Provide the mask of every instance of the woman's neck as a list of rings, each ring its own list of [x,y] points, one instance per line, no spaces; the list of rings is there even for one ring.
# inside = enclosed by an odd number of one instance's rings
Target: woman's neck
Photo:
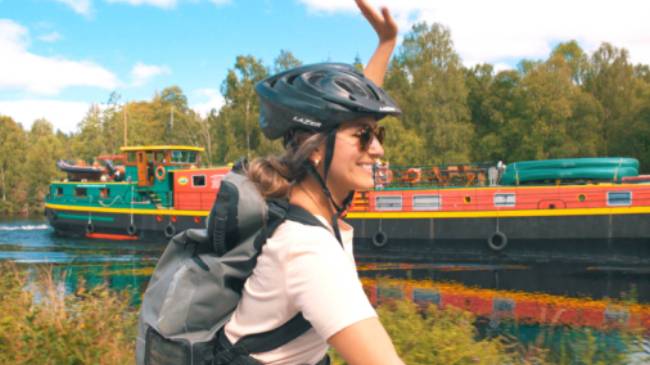
[[[289,199],[291,204],[298,205],[315,215],[323,216],[332,225],[331,219],[335,211],[331,202],[325,195],[319,183],[315,181],[312,177],[308,177],[294,186],[291,191]]]

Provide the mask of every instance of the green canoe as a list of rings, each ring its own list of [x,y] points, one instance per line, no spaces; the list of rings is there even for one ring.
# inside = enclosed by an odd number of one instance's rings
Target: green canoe
[[[571,159],[562,159],[518,162],[508,165],[500,180],[500,185],[517,185],[528,182],[555,180],[607,180],[615,182],[620,182],[622,177],[638,175],[639,164],[638,160],[631,158],[573,158]]]

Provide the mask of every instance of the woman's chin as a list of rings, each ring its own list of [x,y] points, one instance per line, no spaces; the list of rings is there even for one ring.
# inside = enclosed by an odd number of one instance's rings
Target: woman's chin
[[[373,188],[374,188],[374,180],[371,178],[367,178],[369,179],[364,179],[359,181],[354,190],[369,190]]]

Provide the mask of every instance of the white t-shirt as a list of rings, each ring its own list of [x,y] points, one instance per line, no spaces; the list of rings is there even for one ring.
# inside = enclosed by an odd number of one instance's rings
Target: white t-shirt
[[[352,249],[353,228],[340,220],[340,228],[343,244],[343,249],[332,233],[321,227],[306,225],[293,221],[285,221],[265,244],[252,274],[245,283],[241,300],[225,328],[225,334],[233,344],[242,336],[276,329],[300,312],[312,325],[311,329],[293,341],[272,351],[252,355],[263,364],[281,365],[314,364],[324,356],[328,348],[326,340],[341,330],[361,320],[377,316],[363,290],[357,274]],[[327,221],[322,217],[316,217],[328,226]]]

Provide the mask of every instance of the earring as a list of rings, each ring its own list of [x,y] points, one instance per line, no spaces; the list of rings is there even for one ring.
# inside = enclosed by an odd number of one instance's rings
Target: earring
[[[317,167],[318,167],[318,166],[320,162],[320,161],[321,160],[317,159],[313,161],[314,166]]]

